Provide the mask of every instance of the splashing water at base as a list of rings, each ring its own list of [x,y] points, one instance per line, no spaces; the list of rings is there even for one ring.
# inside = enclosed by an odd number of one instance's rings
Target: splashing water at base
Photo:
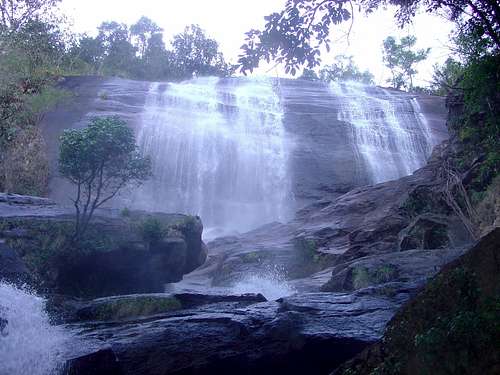
[[[59,373],[63,363],[61,352],[70,336],[60,327],[50,325],[48,315],[45,309],[45,300],[24,289],[20,289],[8,284],[0,283],[0,375],[26,374],[33,375],[51,375]]]
[[[260,274],[253,274],[246,276],[235,284],[231,289],[231,292],[235,294],[258,293],[262,294],[267,300],[273,301],[279,298],[289,296],[294,294],[297,292],[293,286],[287,282],[283,271],[277,267],[274,267]]]

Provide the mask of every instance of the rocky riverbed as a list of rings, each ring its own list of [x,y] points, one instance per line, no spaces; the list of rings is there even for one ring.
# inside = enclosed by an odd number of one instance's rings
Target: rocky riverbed
[[[357,189],[331,201],[321,201],[305,208],[288,224],[270,224],[243,235],[223,238],[208,243],[209,255],[205,263],[182,280],[163,278],[171,292],[90,300],[75,292],[72,297],[52,296],[49,305],[80,344],[65,353],[68,363],[67,372],[73,374],[108,374],[111,368],[118,374],[167,374],[232,373],[236,372],[269,374],[284,371],[295,375],[307,371],[326,374],[381,337],[387,324],[401,306],[420,290],[427,279],[437,273],[442,266],[463,253],[471,240],[460,227],[452,211],[439,211],[439,200],[428,210],[408,206],[414,194],[424,192],[437,197],[440,185],[438,167],[443,151],[438,149],[430,163],[412,175],[399,180]],[[14,218],[36,220],[41,217],[60,220],[69,213],[49,201],[23,197],[3,196],[1,221],[12,223]],[[235,286],[249,275],[271,280],[277,288],[284,282],[288,288],[281,298],[266,298],[260,294],[235,295]],[[22,225],[2,231],[2,235],[8,246],[13,237],[24,239],[27,235]],[[123,219],[116,214],[98,216],[97,222],[101,225]],[[133,283],[123,282],[119,294],[137,293]],[[280,266],[278,276],[272,278],[267,270]],[[106,255],[113,255],[120,265],[120,253]],[[200,228],[196,234],[202,249]],[[133,281],[137,273],[127,271]]]

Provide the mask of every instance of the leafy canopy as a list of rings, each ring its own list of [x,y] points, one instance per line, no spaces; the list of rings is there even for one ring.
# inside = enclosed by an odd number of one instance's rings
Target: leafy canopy
[[[424,9],[428,12],[435,13],[440,13],[452,21],[462,21],[469,27],[477,30],[487,39],[491,40],[496,49],[500,48],[500,6],[497,0],[287,0],[284,9],[265,17],[265,25],[262,30],[254,29],[247,32],[245,43],[241,46],[242,52],[238,60],[241,73],[252,72],[259,64],[261,60],[283,63],[285,68],[285,72],[294,75],[302,65],[311,69],[321,64],[320,53],[323,47],[329,52],[330,46],[330,31],[334,26],[347,21],[353,21],[353,15],[356,8],[369,14],[380,7],[388,5],[395,5],[398,9],[396,16],[400,26],[410,22],[418,9]]]
[[[138,154],[134,133],[120,117],[95,117],[86,128],[65,130],[61,138],[59,165],[59,170],[62,175],[75,183],[83,182],[94,184],[100,183],[102,178],[103,187],[115,187],[131,181],[140,182],[150,175],[149,161]]]
[[[199,75],[221,75],[223,76],[231,74],[231,67],[224,61],[224,57],[220,51],[217,41],[206,36],[203,30],[197,25],[191,25],[186,27],[182,33],[175,35],[172,42],[173,49],[174,65],[179,75],[186,76],[194,74]]]
[[[79,237],[86,229],[95,210],[111,199],[126,185],[131,183],[140,184],[151,176],[151,163],[149,158],[141,156],[137,149],[134,133],[120,117],[95,117],[86,128],[66,130],[60,138],[59,170],[61,175],[69,180],[77,186],[77,193],[74,203],[76,210],[77,218],[75,236]]]
[[[226,76],[232,74],[233,70],[232,66],[226,62],[223,55],[220,51],[217,41],[207,36],[204,30],[197,25],[187,26],[184,31],[174,36],[169,49],[164,43],[162,29],[148,17],[141,17],[136,23],[130,26],[114,22],[104,22],[98,27],[99,33],[95,39],[86,35],[81,36],[77,43],[71,47],[70,54],[88,65],[92,73],[121,76],[130,78],[156,80],[178,80],[189,79],[194,75],[207,76],[205,75]]]
[[[358,66],[354,62],[352,56],[341,55],[337,55],[334,60],[334,64],[327,65],[320,70],[320,79],[325,82],[340,81],[355,81],[367,84],[373,84],[374,75],[367,70],[361,72]]]
[[[0,30],[7,30],[13,32],[18,31],[20,27],[40,16],[47,16],[61,0],[0,0]]]
[[[415,65],[424,60],[425,60],[430,52],[430,48],[426,49],[422,49],[415,51],[413,49],[417,40],[415,36],[408,35],[410,36],[403,37],[399,43],[394,37],[390,36],[385,39],[383,43],[383,60],[385,64],[391,71],[392,77],[387,81],[395,88],[400,89],[404,87],[405,89],[409,90],[413,89],[413,77],[417,72]]]

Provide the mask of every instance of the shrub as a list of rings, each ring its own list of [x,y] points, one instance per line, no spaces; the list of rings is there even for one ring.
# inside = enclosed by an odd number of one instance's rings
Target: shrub
[[[86,128],[65,130],[60,139],[59,172],[77,187],[76,197],[73,201],[76,211],[76,218],[74,239],[78,240],[85,232],[96,209],[115,197],[122,188],[128,184],[140,185],[151,176],[151,164],[150,159],[141,155],[138,151],[133,130],[128,127],[125,121],[116,116],[110,117],[97,117],[92,119]]]
[[[158,242],[165,236],[167,228],[165,228],[159,219],[150,216],[140,222],[139,227],[139,232],[141,233],[142,239],[150,245]]]
[[[99,320],[115,320],[139,317],[163,313],[182,308],[181,302],[174,297],[170,297],[136,296],[138,297],[127,299],[119,299],[106,301],[98,305],[91,313],[91,318]]]
[[[0,164],[0,181],[3,180],[3,189],[8,192],[20,194],[43,196],[47,194],[49,169],[47,157],[45,151],[45,143],[38,128],[34,127],[29,127],[17,133],[17,134],[7,149]]]
[[[397,267],[390,264],[380,266],[370,269],[364,266],[357,266],[353,267],[352,272],[352,286],[354,290],[365,288],[370,286],[375,285],[381,284],[389,282],[393,280],[397,277],[398,273]]]

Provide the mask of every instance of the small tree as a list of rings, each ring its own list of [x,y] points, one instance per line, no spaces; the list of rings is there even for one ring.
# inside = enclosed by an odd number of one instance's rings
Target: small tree
[[[130,34],[134,40],[139,56],[143,57],[148,46],[150,38],[154,35],[162,32],[163,30],[150,19],[144,16],[142,16],[135,24],[130,27]]]
[[[448,58],[443,65],[434,65],[434,70],[430,88],[432,93],[436,95],[446,96],[450,92],[457,89],[460,81],[463,76],[464,71],[464,67],[461,63],[457,61],[452,58]]]
[[[417,51],[413,50],[417,40],[415,36],[410,35],[402,38],[398,44],[396,39],[392,36],[387,37],[383,43],[383,60],[386,66],[390,69],[392,76],[388,81],[394,88],[400,89],[404,87],[408,90],[413,90],[413,78],[417,71],[414,66],[427,58],[431,48],[425,49],[421,49]]]
[[[73,200],[76,211],[76,218],[74,239],[79,239],[86,230],[95,210],[113,198],[125,185],[133,183],[140,185],[143,181],[151,176],[151,163],[149,158],[141,156],[138,152],[133,132],[121,118],[115,116],[111,117],[99,117],[93,118],[87,128],[66,130],[60,138],[59,172],[77,186],[76,198]]]
[[[182,33],[175,35],[172,42],[174,65],[180,78],[191,78],[193,74],[200,76],[206,76],[211,75],[220,76],[228,76],[232,74],[233,67],[225,61],[223,54],[219,50],[219,46],[216,40],[208,37],[203,29],[198,25],[191,25],[186,27]]]
[[[314,70],[305,68],[303,71],[302,75],[298,78],[303,80],[316,81],[320,79]]]
[[[339,81],[355,81],[367,84],[374,84],[374,76],[366,69],[363,73],[353,60],[353,56],[337,55],[334,60],[333,64],[327,65],[320,70],[320,79],[326,82]]]

